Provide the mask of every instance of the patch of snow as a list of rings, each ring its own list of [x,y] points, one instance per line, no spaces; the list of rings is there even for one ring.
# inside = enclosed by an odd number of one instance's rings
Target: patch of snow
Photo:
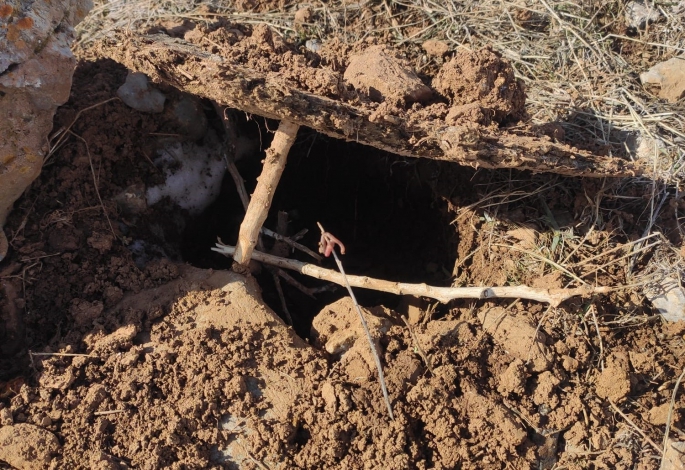
[[[221,157],[221,152],[217,137],[209,134],[205,140],[206,144],[201,146],[191,142],[175,143],[170,144],[160,151],[154,163],[165,171],[166,182],[162,185],[149,188],[146,193],[148,205],[155,204],[165,197],[169,198],[182,208],[186,209],[192,215],[197,215],[209,206],[219,195],[225,171],[225,164]]]

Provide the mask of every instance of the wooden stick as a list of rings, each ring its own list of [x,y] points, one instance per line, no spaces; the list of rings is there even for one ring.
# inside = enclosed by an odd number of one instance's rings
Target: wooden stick
[[[286,121],[281,121],[273,139],[271,146],[267,151],[263,169],[240,228],[238,240],[234,256],[235,262],[244,266],[248,264],[259,236],[260,230],[268,214],[275,191],[285,166],[288,153],[296,137],[299,125]]]
[[[247,67],[231,54],[213,54],[196,45],[163,34],[147,35],[127,32],[103,39],[98,45],[100,55],[114,59],[132,70],[145,73],[155,82],[161,82],[176,88],[246,112],[272,119],[286,119],[332,137],[372,146],[397,155],[447,160],[479,168],[514,168],[518,170],[546,171],[575,176],[614,177],[656,176],[649,169],[637,162],[597,155],[536,136],[522,128],[520,136],[506,129],[480,127],[477,133],[471,127],[446,124],[443,119],[413,120],[404,119],[370,119],[374,110],[364,106],[306,91],[284,76]],[[205,68],[206,73],[191,80],[180,74],[169,73],[179,61],[191,62]],[[306,68],[332,80],[339,80],[339,73],[331,67]],[[160,49],[167,50],[168,54],[159,54]]]
[[[309,255],[317,260],[317,261],[322,262],[323,258],[308,248],[295,241],[293,237],[287,237],[272,231],[265,227],[262,226],[261,233],[278,241],[281,241],[286,243],[294,248],[299,250]]]
[[[614,288],[601,286],[595,287],[588,285],[571,289],[542,289],[523,286],[483,287],[437,287],[424,284],[411,284],[377,279],[364,276],[347,275],[351,286],[369,289],[401,295],[411,295],[431,298],[444,303],[457,299],[474,299],[517,298],[537,301],[550,304],[555,307],[570,298],[577,296],[587,296],[593,294],[603,294],[611,292]],[[255,251],[251,255],[255,260],[287,269],[294,270],[299,273],[345,286],[345,280],[340,273],[311,264],[289,259],[281,258]],[[236,251],[235,247],[218,243],[212,250],[231,257]]]
[[[118,409],[114,410],[100,411],[94,412],[94,416],[102,416],[126,412],[126,410],[124,409]]]
[[[329,251],[333,256],[337,265],[346,287],[355,307],[366,335],[375,362],[382,391],[390,419],[394,421],[394,417],[386,385],[380,356],[361,309],[347,277],[342,264],[335,250],[336,243],[340,248],[342,253],[345,253],[344,245],[336,238],[324,230],[323,226],[317,222],[317,224],[322,234],[320,245],[320,251],[327,257]],[[324,246],[331,246],[330,250]]]

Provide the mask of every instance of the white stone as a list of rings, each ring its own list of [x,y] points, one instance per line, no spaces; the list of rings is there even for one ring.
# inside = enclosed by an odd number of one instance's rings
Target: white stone
[[[672,103],[677,102],[685,96],[685,54],[659,63],[640,75],[641,83],[646,84],[660,86],[659,97],[667,100]]]
[[[626,4],[625,13],[626,24],[630,27],[639,29],[657,21],[661,18],[661,12],[652,4],[648,2],[633,1]]]
[[[681,321],[685,321],[685,289],[681,286],[677,280],[671,277],[666,277],[660,281],[657,287],[645,292],[646,297],[659,312],[665,320],[673,322]]]

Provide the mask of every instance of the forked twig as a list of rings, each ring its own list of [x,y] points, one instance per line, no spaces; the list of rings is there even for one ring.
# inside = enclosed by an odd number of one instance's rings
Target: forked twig
[[[348,280],[341,262],[335,250],[336,244],[340,249],[341,253],[345,254],[345,248],[343,244],[331,234],[325,231],[321,224],[317,222],[317,224],[322,233],[319,251],[327,257],[332,253],[345,284],[345,286],[355,306],[369,343],[376,365],[379,377],[379,380],[384,398],[388,411],[391,420],[394,420],[392,409],[385,382],[382,366],[379,355],[365,319]]]
[[[80,117],[82,113],[100,106],[115,100],[119,100],[119,97],[114,97],[92,105],[78,111],[71,123],[65,128],[60,129],[51,136],[49,140],[49,150],[44,159],[44,166],[50,158],[61,146],[64,142],[67,135],[72,127]],[[57,139],[55,143],[51,143]]]

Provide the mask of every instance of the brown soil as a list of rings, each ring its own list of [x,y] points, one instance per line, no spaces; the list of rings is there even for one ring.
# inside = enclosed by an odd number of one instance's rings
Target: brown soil
[[[113,98],[127,70],[108,60],[80,62],[70,101],[56,115],[55,129],[71,124],[77,112],[95,104],[70,128],[74,135],[52,157],[38,180],[18,203],[6,227],[12,254],[0,265],[3,348],[0,394],[0,459],[21,468],[465,468],[657,469],[661,456],[635,428],[660,444],[675,379],[685,365],[684,325],[663,325],[637,295],[620,291],[605,298],[575,300],[555,310],[533,302],[455,302],[446,307],[410,300],[365,303],[380,350],[396,420],[389,422],[372,362],[348,300],[332,301],[314,319],[310,346],[261,302],[256,281],[225,271],[200,269],[181,264],[185,232],[198,221],[166,200],[152,207],[135,208],[142,188],[160,183],[163,175],[152,162],[161,146],[182,139],[188,129],[168,112],[152,115],[136,112]],[[537,200],[499,205],[496,221],[490,209],[468,208],[483,195],[481,189],[520,180],[528,192],[546,182],[524,173],[484,173],[434,161],[414,162],[304,133],[292,162],[323,161],[319,184],[330,186],[334,152],[349,154],[348,160],[365,159],[383,170],[389,186],[355,190],[358,196],[338,202],[350,207],[350,220],[362,220],[372,192],[392,195],[375,213],[374,231],[389,225],[395,231],[383,232],[384,254],[398,256],[385,266],[376,248],[362,261],[363,246],[344,260],[354,273],[436,282],[456,282],[473,285],[535,284],[540,287],[562,287],[568,281],[548,269],[528,271],[521,251],[504,250],[490,239],[494,224],[507,225],[506,237],[518,248],[530,250],[547,233],[542,206]],[[607,190],[606,186],[586,180],[562,179],[544,194],[544,205],[561,225],[566,217],[582,234],[592,235],[580,221],[586,201]],[[434,209],[443,215],[447,241],[437,242],[417,214],[429,212],[430,202],[412,212],[417,179],[432,194]],[[621,204],[620,228],[627,240],[639,237],[647,202],[637,195],[634,205]],[[683,438],[685,395],[679,394],[671,421],[671,437]],[[597,283],[627,283],[624,272],[613,266],[594,275]],[[199,103],[217,133],[221,127],[208,103]],[[502,108],[496,101],[487,101],[487,108],[514,114],[520,108]],[[405,228],[393,225],[393,214],[411,218]],[[398,174],[406,178],[403,188],[389,185]],[[615,219],[598,238],[618,230]],[[171,103],[183,96],[164,87]],[[32,355],[27,352],[70,354],[78,356]],[[401,320],[397,311],[406,312],[411,328]],[[289,178],[306,173],[303,163]],[[283,70],[297,79],[297,67]],[[350,187],[353,175],[337,184]],[[201,264],[217,261],[205,254]],[[407,233],[417,244],[408,246]]]
[[[499,54],[488,49],[473,52],[457,51],[453,59],[445,62],[433,77],[424,77],[425,83],[410,68],[406,57],[372,41],[350,45],[334,39],[326,41],[315,50],[284,40],[263,23],[254,27],[223,21],[208,24],[186,24],[182,27],[169,25],[150,28],[147,34],[124,35],[97,43],[89,54],[111,58],[134,70],[145,73],[154,80],[243,111],[275,119],[286,119],[333,137],[363,143],[399,155],[447,160],[482,168],[513,168],[582,176],[615,176],[639,175],[651,171],[634,162],[595,154],[565,143],[560,133],[549,133],[544,126],[513,125],[522,117],[525,98],[522,84],[515,78],[513,69]]]

